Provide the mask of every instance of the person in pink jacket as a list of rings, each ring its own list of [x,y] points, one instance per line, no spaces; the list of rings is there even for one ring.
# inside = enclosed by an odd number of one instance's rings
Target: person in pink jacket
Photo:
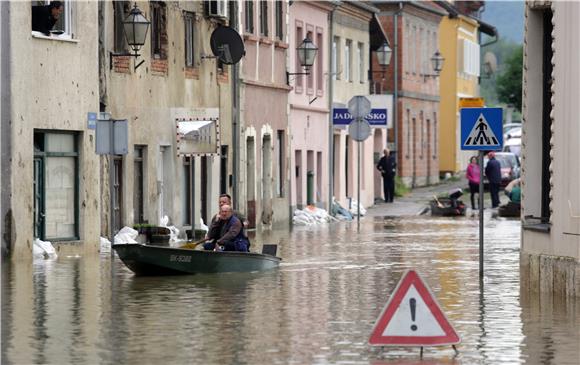
[[[470,189],[470,194],[472,209],[476,209],[475,206],[475,193],[479,194],[480,172],[480,168],[478,164],[478,160],[477,156],[472,156],[470,159],[470,163],[467,168],[466,173],[466,177],[468,181]]]

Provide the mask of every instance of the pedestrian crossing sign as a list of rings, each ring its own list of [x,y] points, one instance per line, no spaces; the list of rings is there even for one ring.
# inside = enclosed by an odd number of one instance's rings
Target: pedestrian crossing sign
[[[502,128],[503,112],[502,108],[462,108],[460,113],[461,121],[461,150],[501,150],[503,146],[503,135]]]

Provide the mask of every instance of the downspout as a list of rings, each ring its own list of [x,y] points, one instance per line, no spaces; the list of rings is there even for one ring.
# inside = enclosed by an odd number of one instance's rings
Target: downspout
[[[232,66],[232,144],[233,164],[232,168],[233,172],[232,181],[233,188],[232,195],[235,210],[239,208],[239,192],[238,179],[240,172],[240,154],[238,150],[240,145],[239,138],[240,140],[240,97],[239,62]],[[234,30],[238,31],[239,27],[238,7],[238,3],[235,1],[233,5],[234,9],[234,18],[232,24]]]
[[[0,54],[0,120],[1,118],[0,148],[2,156],[0,168],[0,179],[2,186],[2,190],[0,198],[0,209],[1,213],[0,234],[2,240],[1,247],[1,255],[2,259],[7,259],[12,255],[13,249],[15,232],[13,232],[14,226],[14,221],[11,208],[12,206],[12,177],[11,173],[12,149],[11,139],[12,133],[11,112],[12,106],[11,77],[11,59],[12,55],[10,37],[10,26],[11,22],[10,13],[10,9],[12,2],[0,2],[0,16],[2,20],[0,23],[0,48],[2,51]]]
[[[394,122],[393,126],[394,136],[394,146],[395,158],[397,162],[399,158],[398,143],[398,120],[399,122],[398,113],[398,72],[399,68],[398,63],[398,42],[398,18],[400,13],[402,12],[403,6],[402,2],[398,2],[399,8],[393,15],[394,19],[394,43],[393,47],[394,57],[394,71],[393,104]],[[402,164],[397,163],[398,168]],[[401,174],[397,170],[397,175]]]
[[[329,193],[328,200],[328,213],[332,216],[332,205],[334,193],[334,188],[333,184],[334,178],[334,161],[333,140],[334,136],[333,119],[333,100],[334,76],[332,66],[332,49],[334,33],[333,20],[334,22],[334,13],[339,4],[335,3],[333,8],[329,13],[328,20],[329,18],[329,51],[328,64],[329,68],[328,77],[329,80],[328,85],[328,106],[329,110],[328,143],[329,168],[328,181],[328,189]]]

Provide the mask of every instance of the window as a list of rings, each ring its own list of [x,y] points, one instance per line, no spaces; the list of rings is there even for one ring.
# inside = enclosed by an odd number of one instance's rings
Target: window
[[[245,1],[244,17],[245,21],[244,29],[246,33],[250,33],[253,34],[254,32],[254,2],[252,1]]]
[[[150,2],[151,10],[151,49],[153,58],[158,59],[167,59],[167,41],[168,43],[166,24],[166,6],[164,2],[157,2]]]
[[[352,81],[351,68],[352,63],[351,60],[351,53],[352,41],[350,40],[346,40],[344,52],[344,73],[345,81]]]
[[[358,44],[357,51],[357,59],[359,63],[359,79],[360,83],[364,83],[365,81],[365,61],[364,44],[359,42]]]
[[[79,238],[78,221],[79,210],[78,201],[79,192],[78,185],[78,147],[76,134],[56,132],[34,132],[34,189],[35,193],[34,200],[34,221],[36,237],[45,240],[70,240]]]
[[[133,217],[134,223],[141,223],[145,222],[144,213],[144,198],[145,200],[144,185],[145,176],[144,174],[145,168],[144,166],[145,162],[146,146],[135,146],[134,153],[134,173],[133,196]]]
[[[334,80],[340,79],[339,65],[340,63],[340,38],[335,36],[333,39],[332,64],[332,76]]]
[[[276,167],[277,171],[276,178],[276,191],[278,197],[284,197],[284,181],[285,179],[284,174],[286,170],[285,167],[285,139],[284,130],[278,130],[277,133],[276,149],[277,159]]]
[[[32,15],[31,26],[32,31],[38,32],[43,35],[67,39],[73,38],[73,1],[66,0],[64,1],[60,1],[60,7],[59,2],[53,1],[51,5],[51,1],[32,1],[31,4],[32,7],[31,12]]]
[[[194,30],[195,18],[195,14],[190,12],[185,12],[184,15],[185,39],[185,67],[195,67],[194,50],[195,50],[194,43],[195,45]]]
[[[472,76],[479,76],[480,62],[480,45],[467,39],[458,39],[459,45],[459,50],[460,60],[459,64],[460,68],[460,72]]]
[[[222,145],[220,149],[220,194],[224,194],[227,193],[228,169],[228,145]]]
[[[296,43],[297,45],[301,44],[301,43],[303,39],[303,30],[302,26],[298,25],[296,28]],[[303,80],[302,75],[296,75],[296,83],[295,81],[296,87],[296,92],[301,92],[302,90],[303,84]],[[302,67],[299,60],[299,58],[296,54],[295,59],[295,65],[296,73],[302,72]]]
[[[321,97],[324,87],[324,79],[323,66],[325,61],[323,51],[324,50],[323,43],[323,36],[322,29],[317,29],[317,41],[316,45],[318,49],[316,60],[317,70],[316,74],[317,82],[317,92]]]
[[[260,1],[259,17],[260,21],[260,35],[263,36],[268,36],[268,2],[266,1]]]
[[[275,17],[276,25],[275,23],[276,38],[282,41],[284,40],[283,35],[284,18],[283,17],[283,4],[285,4],[281,1],[275,1]]]
[[[308,91],[310,94],[313,90],[314,86],[314,67],[312,67],[309,71],[308,75],[306,75],[307,77],[307,85]],[[306,38],[307,38],[313,42],[315,41],[313,37],[313,35],[312,31],[308,31],[307,34]],[[319,53],[318,52],[317,57],[318,58],[319,57]],[[316,59],[315,62],[317,62]]]
[[[553,55],[552,42],[552,34],[553,28],[551,11],[545,11],[543,15],[543,40],[542,49],[542,102],[541,139],[541,217],[547,220],[550,218],[550,199],[551,183],[550,185],[551,175],[550,167],[551,161],[551,146],[550,141],[552,137],[551,125],[552,123],[551,117],[552,107],[551,99],[552,95],[552,85],[553,81],[552,76],[553,70],[552,59]]]
[[[123,210],[122,206],[123,198],[123,155],[117,155],[113,157],[114,178],[113,183],[113,223],[114,221],[113,231],[117,232],[124,226],[123,221]]]
[[[227,1],[225,0],[211,0],[205,2],[206,15],[210,17],[221,18],[227,18],[228,14]]]
[[[114,10],[113,8],[114,16],[114,49],[116,53],[127,53],[128,49],[125,36],[122,21],[128,16],[129,12],[130,5],[129,1],[113,1]]]
[[[192,160],[194,159],[190,156],[185,156],[183,160],[183,222],[182,222],[184,226],[192,225],[192,183],[193,171],[192,167],[193,165]]]

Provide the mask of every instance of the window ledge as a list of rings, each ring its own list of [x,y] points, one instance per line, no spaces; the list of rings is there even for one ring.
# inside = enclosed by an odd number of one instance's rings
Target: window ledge
[[[256,42],[259,40],[259,37],[258,37],[251,33],[244,33],[243,35],[243,39],[246,40]]]
[[[538,232],[545,233],[550,233],[551,228],[551,224],[547,223],[526,223],[525,220],[522,225],[522,229],[525,230]]]
[[[33,38],[49,40],[73,43],[79,43],[78,39],[69,38],[65,38],[62,36],[47,36],[44,34],[40,32],[36,31],[31,31],[31,34]]]
[[[269,45],[273,44],[273,41],[269,38],[266,36],[261,36],[260,39],[260,43],[263,44]]]
[[[289,44],[284,42],[280,40],[276,40],[275,43],[275,47],[280,48],[287,49],[289,48]]]

